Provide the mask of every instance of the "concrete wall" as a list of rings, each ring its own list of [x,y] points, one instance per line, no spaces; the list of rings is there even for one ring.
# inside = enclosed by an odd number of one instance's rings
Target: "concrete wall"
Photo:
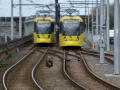
[[[27,36],[34,33],[34,22],[25,22],[24,25],[24,36]]]

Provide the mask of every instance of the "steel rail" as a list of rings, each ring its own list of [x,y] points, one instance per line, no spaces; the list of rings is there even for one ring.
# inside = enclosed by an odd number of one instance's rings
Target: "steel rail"
[[[95,79],[101,82],[109,87],[113,88],[113,90],[116,89],[114,90],[119,90],[120,88],[113,85],[108,82],[107,82],[95,74],[94,75],[94,71],[93,73],[89,66],[87,62],[83,56],[82,57],[81,50],[79,54],[81,55],[79,57],[77,52],[77,55],[69,54],[68,55],[79,58],[81,58],[84,65],[89,74]],[[68,75],[66,75],[68,78],[69,79],[70,77],[70,81],[72,79],[68,74],[67,73],[65,68],[65,51],[64,53],[64,68],[63,66],[65,73],[66,71],[65,75],[66,73]],[[50,51],[62,54],[63,52],[56,50],[52,50]],[[74,81],[74,80],[73,79],[73,81]]]
[[[34,83],[40,90],[44,90],[38,83],[35,78],[35,72],[41,62],[46,55],[48,51],[49,47],[48,47],[46,51],[44,52],[42,56],[33,68],[32,71],[31,76]]]
[[[6,82],[6,78],[9,72],[13,69],[19,64],[23,61],[30,55],[34,52],[35,49],[33,49],[28,53],[16,63],[9,68],[4,72],[2,80],[4,89],[7,90],[8,90],[8,87]]]
[[[93,73],[88,64],[84,57],[82,55],[80,51],[79,55],[80,53],[80,57],[86,69],[91,76],[95,79],[101,82],[105,85],[111,88],[113,88],[113,90],[120,90],[120,88],[111,84],[108,82],[107,82],[95,74]]]
[[[74,83],[75,85],[84,90],[88,90],[88,88],[87,88],[82,85],[81,85],[72,79],[69,75],[66,70],[66,52],[64,50],[64,59],[63,66],[63,70],[68,79]]]
[[[88,52],[84,51],[86,52],[82,51],[80,52],[83,54],[85,54],[96,57],[97,58],[101,57],[100,56],[98,53],[92,52]],[[107,55],[104,57],[106,61],[112,64],[114,64],[114,60],[109,57]]]
[[[93,50],[89,50],[85,48],[83,48],[82,51],[91,52],[91,53],[95,53],[99,54],[101,52]],[[113,56],[115,55],[111,54],[105,52],[105,55],[108,56]]]
[[[84,90],[89,90],[86,88],[82,85],[81,85],[71,78],[69,74],[67,73],[66,68],[66,55],[65,51],[63,52],[56,50],[51,50],[53,49],[50,50],[48,50],[53,52],[49,52],[47,53],[53,55],[54,54],[54,56],[56,56],[60,58],[63,62],[63,67],[62,65],[64,75],[75,85],[81,89]],[[57,53],[61,54],[62,56],[64,53],[64,57],[57,55]],[[77,56],[70,54],[69,54],[67,55],[71,55],[75,57]],[[54,51],[55,53],[53,53]]]
[[[88,90],[88,89],[79,84],[72,79],[67,72],[65,68],[66,66],[66,65],[63,60],[65,58],[59,55],[56,54],[60,53],[58,54],[63,54],[65,52],[62,52],[54,50],[50,49],[52,50],[48,50],[50,51],[46,53],[54,56],[55,56],[59,58],[63,61],[63,63],[62,67],[64,75],[67,76],[67,77],[72,83],[78,87],[83,90]],[[44,52],[42,51],[41,51],[42,53]],[[45,89],[40,89],[43,90]],[[55,52],[56,52],[56,53],[55,54]],[[69,55],[70,55],[70,54],[69,53]]]

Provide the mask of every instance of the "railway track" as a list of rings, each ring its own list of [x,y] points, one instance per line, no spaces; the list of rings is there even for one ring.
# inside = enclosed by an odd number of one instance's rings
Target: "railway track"
[[[89,67],[89,66],[86,61],[82,54],[81,55],[81,51],[80,54],[81,62],[72,62],[70,63],[74,65],[73,66],[75,65],[75,66],[77,69],[76,73],[74,70],[67,69],[69,70],[65,71],[69,73],[68,74],[71,78],[73,80],[80,85],[88,89],[93,90],[119,90],[120,88],[117,87],[107,82],[92,72],[92,71]],[[77,54],[75,51],[75,54],[68,53],[66,54],[70,57],[74,57],[73,59],[75,59],[75,57],[78,58],[79,58],[78,52]],[[58,51],[58,49],[56,52],[58,52],[62,54],[62,51]],[[81,75],[83,72],[83,77],[81,77]],[[65,66],[68,66],[68,61],[67,63],[66,61],[67,65]],[[77,64],[76,66],[74,63],[78,63]],[[73,73],[75,76],[72,76]],[[54,52],[55,52],[55,50],[53,50]],[[84,80],[83,81],[83,82],[80,81]]]
[[[64,59],[63,57],[64,53],[62,52],[56,52],[58,51],[53,52],[52,50],[49,50],[48,55],[53,57],[54,61],[54,63],[53,67],[50,68],[46,67],[46,60],[41,60],[41,62],[40,62],[38,67],[37,68],[35,76],[37,77],[36,79],[39,85],[41,85],[42,88],[44,88],[44,90],[53,90],[57,89],[64,90],[84,90],[82,89],[77,85],[76,86],[72,79],[70,79],[70,76],[68,80],[68,74],[66,78],[66,73],[67,73],[64,67],[65,67],[64,64],[65,66],[63,59]]]
[[[91,74],[90,76],[88,71],[89,69],[88,70],[87,66],[84,62],[82,58],[80,58],[80,61],[70,61],[66,62],[67,66],[68,66],[67,70],[68,72],[75,81],[80,84],[87,88],[89,90],[111,90],[111,89],[101,84],[102,83],[92,77],[94,76],[93,74],[91,78]],[[76,58],[76,60],[79,58],[72,55],[70,55],[66,57],[70,58],[68,59],[75,60]]]
[[[68,70],[70,74],[74,79],[76,81],[79,83],[80,83],[86,87],[90,90],[119,90],[120,88],[117,87],[109,83],[102,79],[98,76],[92,72],[92,71],[89,67],[89,66],[86,61],[82,54],[81,53],[80,51],[80,59],[82,61],[78,62],[70,62],[72,63],[68,62],[66,63],[70,66],[71,66]],[[72,57],[74,60],[75,58],[75,57],[73,54]],[[77,59],[79,56],[76,57]],[[79,53],[75,54],[78,55],[78,54]],[[69,55],[71,56],[70,53]]]
[[[109,83],[102,79],[102,78],[101,78],[92,72],[91,69],[89,68],[89,66],[87,62],[85,59],[84,56],[82,56],[81,52],[80,52],[80,57],[82,59],[82,61],[84,63],[84,65],[86,67],[86,69],[89,74],[90,75],[96,80],[99,81],[100,84],[104,86],[100,88],[103,88],[102,90],[105,90],[108,89],[108,90],[119,90],[120,88],[115,86]],[[98,89],[97,89],[98,90]],[[100,90],[101,90],[101,89]]]
[[[83,54],[78,55],[76,52],[71,54],[71,53],[62,50],[46,49],[47,50],[43,49],[43,50],[40,49],[36,50],[34,49],[32,50],[20,60],[18,62],[8,69],[6,71],[3,76],[3,83],[5,90],[15,90],[19,88],[23,90],[53,90],[58,88],[61,90],[101,90],[115,90],[120,89],[106,82],[100,78],[92,72],[91,71],[86,61],[82,55]],[[68,66],[73,66],[74,68],[74,62],[71,63],[66,61],[68,57],[71,57],[71,59],[79,58],[82,60],[75,66],[77,67],[77,71],[72,70],[72,68],[68,68]],[[46,60],[48,55],[51,55],[49,56],[53,57],[54,62],[54,66],[50,68],[46,67]],[[44,54],[40,54],[41,51]]]
[[[56,67],[53,69],[58,68],[59,70],[60,71],[55,71],[58,73],[56,79],[60,83],[58,83],[57,87],[56,87],[56,83],[54,82],[53,84],[55,85],[52,87],[47,87],[47,88],[43,86],[42,87],[43,81],[41,84],[39,81],[39,76],[43,76],[39,74],[41,73],[42,74],[47,73],[49,72],[49,69],[51,68],[47,68],[48,70],[48,71],[42,72],[39,73],[39,71],[37,71],[42,69],[39,69],[39,65],[41,68],[41,66],[45,68],[46,68],[46,67],[45,64],[46,60],[45,60],[46,58],[45,57],[48,51],[48,49],[45,51],[41,50],[43,51],[39,50],[33,49],[15,64],[11,66],[11,67],[6,70],[3,76],[3,85],[5,90],[15,90],[19,88],[19,89],[26,90],[54,90],[49,88],[58,88],[60,88],[58,89],[63,88],[60,90],[79,90],[79,86],[74,84],[76,83],[74,82],[73,81],[69,76],[69,79],[67,79],[65,75],[66,75],[65,66],[64,62],[62,62],[64,58],[61,57],[63,56],[55,55],[57,57],[54,57],[55,59],[58,58],[58,60],[55,60],[56,64]],[[55,78],[56,75],[54,71],[56,70],[50,70],[50,71],[54,73],[50,73],[53,75],[48,75]],[[46,82],[51,82],[54,80],[50,80],[46,79],[48,80],[45,79]],[[41,57],[39,56],[40,52],[41,51],[43,53]],[[48,76],[42,75],[46,77],[44,78],[48,78]],[[48,54],[54,54],[50,52],[49,52]],[[47,83],[45,84],[44,82],[44,85],[47,85]],[[81,88],[80,90],[82,90]],[[38,74],[38,77],[37,75]],[[67,76],[68,78],[68,75]]]
[[[68,78],[70,80],[78,87],[83,90],[88,90],[88,88],[87,88],[82,84],[75,81],[69,74],[66,68],[66,66],[67,62],[66,64],[67,57],[66,52],[64,52],[64,59],[63,70],[65,73],[65,74]]]
[[[33,66],[31,77],[32,75],[32,79],[33,81],[40,90],[44,90],[38,83],[35,76],[36,70],[37,70],[39,65],[46,55],[49,48],[43,53],[43,54],[41,58],[40,57],[40,61],[39,59],[38,61],[34,67]]]
[[[120,85],[118,84],[119,80],[119,78],[115,76],[118,76],[111,73],[115,73],[113,72],[114,70],[114,64],[113,66],[114,62],[113,56],[109,55],[106,55],[105,53],[105,63],[103,64],[99,64],[99,60],[100,56],[99,53],[96,53],[93,51],[94,52],[90,51],[91,52],[87,51],[89,52],[85,51],[80,52],[82,53],[82,54],[85,58],[88,63],[91,70],[95,72],[94,73],[105,81],[111,83],[109,84],[116,86],[114,87],[118,87],[118,90],[120,89]]]
[[[100,58],[100,54],[98,52],[92,51],[83,50],[82,49],[81,54],[92,56],[98,58]],[[114,63],[113,56],[112,54],[105,53],[105,60],[111,64],[113,64]]]
[[[0,68],[0,90],[4,90],[2,83],[2,80],[4,72],[10,67],[17,62],[18,62],[19,58],[20,60],[25,54],[26,56],[26,52],[27,53],[32,49],[33,45],[31,45],[27,47],[22,47],[22,49],[20,49],[20,51],[16,53],[14,52],[13,52],[11,57],[5,59],[1,62],[0,63],[1,67]]]
[[[31,75],[35,73],[32,72],[33,67],[37,65],[36,64],[38,61],[40,57],[40,52],[37,51],[36,48],[34,48],[15,64],[11,66],[11,67],[6,70],[3,76],[3,85],[5,90],[18,90],[16,89],[25,90],[39,90],[39,87],[36,85],[35,80],[33,77],[31,79]]]
[[[98,51],[90,50],[83,48],[82,51],[94,54],[100,54]],[[109,56],[113,57],[114,55],[113,54],[105,53],[105,56]]]

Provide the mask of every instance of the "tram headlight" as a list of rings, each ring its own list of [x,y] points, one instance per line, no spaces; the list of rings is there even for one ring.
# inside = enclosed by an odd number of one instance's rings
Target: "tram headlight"
[[[48,35],[48,38],[50,38],[50,35]]]
[[[37,34],[38,38],[40,38],[39,33],[38,36]]]
[[[77,35],[77,40],[79,40],[79,37]]]
[[[67,40],[65,36],[64,38],[65,42]]]

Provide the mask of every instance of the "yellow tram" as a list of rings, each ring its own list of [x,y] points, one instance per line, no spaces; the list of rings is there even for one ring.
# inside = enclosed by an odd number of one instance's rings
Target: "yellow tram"
[[[83,45],[83,31],[82,27],[83,27],[81,23],[83,23],[83,19],[77,16],[74,17],[70,16],[64,16],[66,17],[62,17],[60,20],[60,25],[59,40],[59,45],[60,47],[73,46],[78,46],[82,47]]]
[[[48,17],[42,18],[43,17],[39,17],[35,19],[34,22],[34,43],[38,44],[41,43],[54,43],[54,20],[52,18]]]

